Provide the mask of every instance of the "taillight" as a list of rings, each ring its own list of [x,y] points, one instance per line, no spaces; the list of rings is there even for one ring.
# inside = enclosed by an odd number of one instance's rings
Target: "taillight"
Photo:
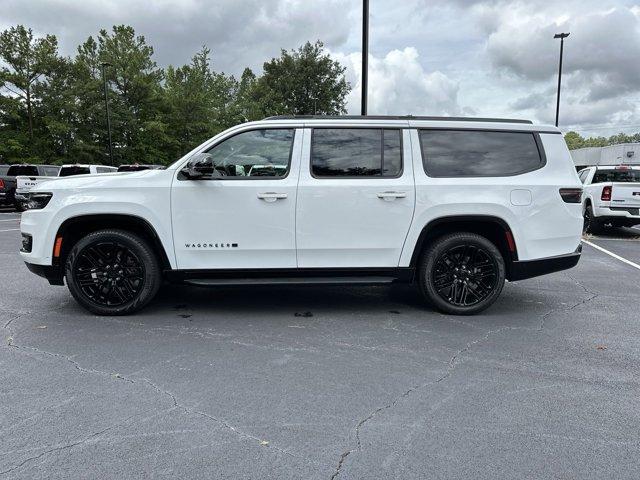
[[[602,191],[601,198],[602,201],[611,201],[612,193],[612,186],[604,186]]]
[[[560,195],[565,203],[581,203],[582,199],[582,188],[561,188],[559,191]]]
[[[4,189],[5,185],[3,180],[1,178],[0,180],[0,189]]]

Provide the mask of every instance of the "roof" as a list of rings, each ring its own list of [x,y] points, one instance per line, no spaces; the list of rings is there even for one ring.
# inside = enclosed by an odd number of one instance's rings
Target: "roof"
[[[401,116],[367,115],[368,116],[356,115],[344,115],[340,116],[324,115],[280,115],[276,116],[271,116],[264,119],[265,121],[274,120],[304,120],[308,119],[319,120],[407,120],[443,121],[464,122],[493,123],[509,123],[534,124],[531,120],[517,119],[495,118],[459,117],[423,116],[411,116],[413,115]]]

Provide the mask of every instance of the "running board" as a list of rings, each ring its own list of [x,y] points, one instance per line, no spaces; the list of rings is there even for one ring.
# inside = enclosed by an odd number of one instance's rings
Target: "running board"
[[[392,283],[398,279],[396,277],[376,276],[364,276],[360,277],[350,276],[343,276],[341,277],[283,277],[261,278],[212,278],[190,279],[183,279],[184,283],[196,286],[215,286],[270,285],[297,284],[330,285],[353,284],[367,285],[370,284],[385,284]]]

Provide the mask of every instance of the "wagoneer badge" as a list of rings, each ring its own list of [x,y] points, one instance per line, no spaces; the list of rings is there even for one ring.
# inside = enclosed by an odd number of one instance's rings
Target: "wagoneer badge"
[[[237,248],[239,244],[235,243],[185,243],[185,248],[199,248],[208,249],[229,248]]]

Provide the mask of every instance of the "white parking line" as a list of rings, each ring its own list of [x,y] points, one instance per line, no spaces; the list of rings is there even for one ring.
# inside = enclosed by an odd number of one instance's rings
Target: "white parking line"
[[[588,241],[583,239],[582,242],[606,254],[610,255],[610,256],[639,270],[640,270],[640,265],[637,264],[618,255],[606,249]]]
[[[8,229],[0,230],[0,232],[18,231],[20,230],[19,228],[17,229]]]
[[[7,222],[18,221],[21,219],[19,218],[16,218],[12,219],[0,220],[0,222]]]

